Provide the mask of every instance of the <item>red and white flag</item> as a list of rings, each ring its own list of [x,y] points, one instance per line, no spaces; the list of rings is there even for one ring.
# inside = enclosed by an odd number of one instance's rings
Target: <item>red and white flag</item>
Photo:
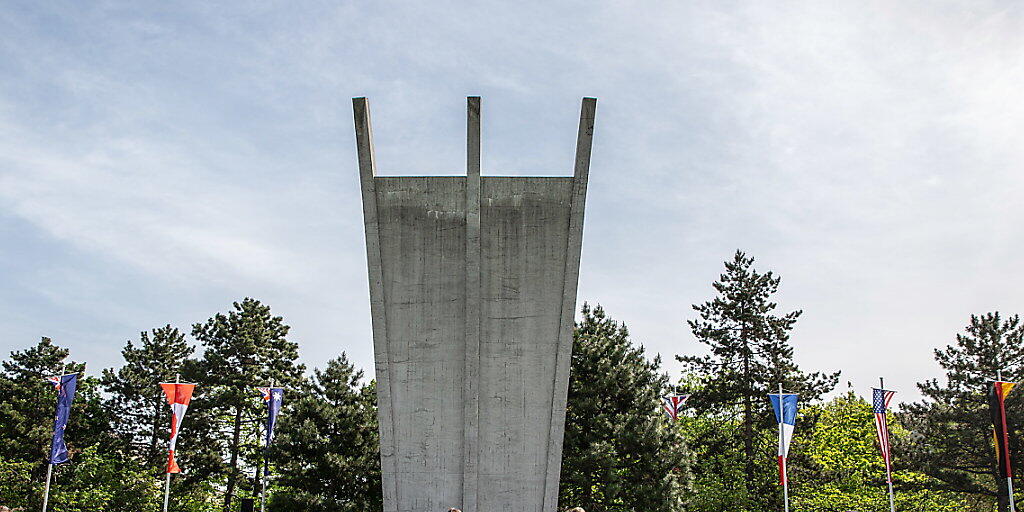
[[[893,397],[896,392],[888,390],[873,388],[873,396],[872,405],[875,421],[877,442],[881,452],[885,466],[887,483],[892,483],[892,466],[891,447],[886,412]]]
[[[175,448],[182,421],[192,397],[195,384],[173,383],[161,383],[160,385],[164,392],[168,402],[172,410],[172,419],[167,470],[167,473],[179,473],[181,472],[175,458]]]

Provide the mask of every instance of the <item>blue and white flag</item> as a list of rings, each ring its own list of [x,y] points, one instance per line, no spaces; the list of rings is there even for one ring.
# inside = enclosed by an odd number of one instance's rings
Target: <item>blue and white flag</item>
[[[769,396],[779,428],[779,439],[778,460],[780,485],[785,485],[788,481],[786,461],[795,426],[797,414],[798,394],[770,394]]]
[[[58,393],[53,436],[48,464],[62,464],[69,460],[69,453],[64,438],[65,429],[68,422],[72,405],[76,391],[78,373],[45,379],[54,386]]]

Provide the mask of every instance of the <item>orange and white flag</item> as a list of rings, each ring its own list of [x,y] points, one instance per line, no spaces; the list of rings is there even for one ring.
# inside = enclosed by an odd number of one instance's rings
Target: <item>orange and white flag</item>
[[[177,438],[181,427],[182,421],[191,400],[195,384],[175,383],[161,383],[160,385],[164,392],[168,402],[172,410],[172,422],[171,427],[167,473],[179,473],[181,472],[175,458],[175,450]]]

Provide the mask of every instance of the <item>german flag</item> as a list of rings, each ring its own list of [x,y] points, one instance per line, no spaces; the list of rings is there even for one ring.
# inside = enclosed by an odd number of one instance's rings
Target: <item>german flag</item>
[[[1012,473],[1009,450],[1009,443],[1005,402],[1006,398],[1017,383],[996,381],[989,384],[989,402],[992,421],[997,461],[1002,478],[1010,478]]]

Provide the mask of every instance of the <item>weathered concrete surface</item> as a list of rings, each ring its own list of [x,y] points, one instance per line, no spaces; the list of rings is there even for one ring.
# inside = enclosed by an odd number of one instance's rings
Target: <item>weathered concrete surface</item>
[[[466,512],[553,512],[556,507],[584,207],[596,99],[584,99],[574,177],[480,177],[479,97],[468,99],[466,177],[376,177],[367,101],[356,97],[354,107],[364,211],[379,405],[385,512],[433,512],[459,506]]]

